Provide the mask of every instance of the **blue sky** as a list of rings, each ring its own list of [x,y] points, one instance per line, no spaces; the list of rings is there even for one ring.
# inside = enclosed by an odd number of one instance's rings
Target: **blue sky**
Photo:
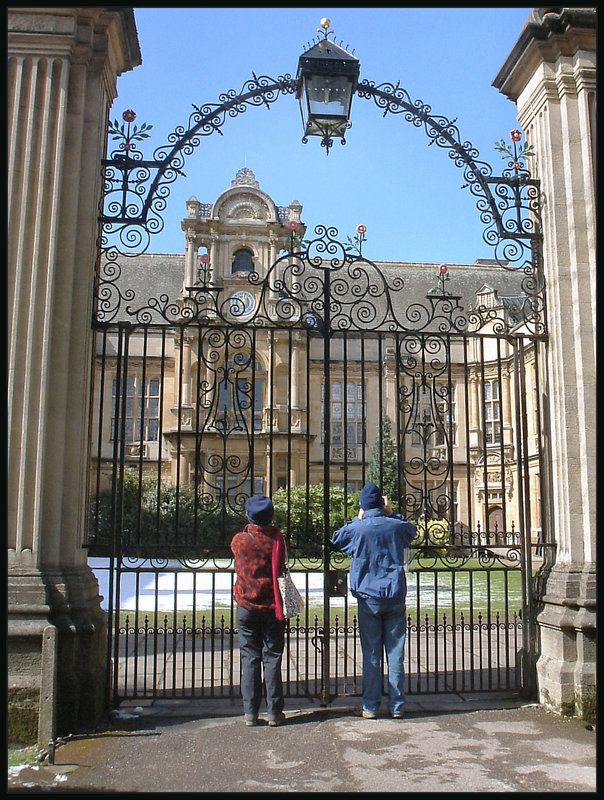
[[[316,36],[321,17],[329,17],[336,40],[360,59],[360,79],[401,85],[412,98],[431,105],[432,115],[455,119],[462,141],[471,143],[497,174],[507,165],[492,145],[518,126],[515,105],[490,85],[517,40],[532,8],[134,8],[143,64],[120,78],[111,116],[119,119],[128,107],[137,113],[137,122],[154,125],[141,150],[148,159],[178,126],[188,127],[193,104],[218,103],[220,94],[233,89],[238,93],[253,74],[276,78],[288,74],[295,78],[299,56]],[[185,176],[172,185],[162,233],[153,236],[149,252],[184,252],[184,235],[180,227],[188,197],[211,203],[230,185],[237,171],[246,165],[278,206],[287,206],[295,199],[303,205],[302,218],[311,231],[317,223],[336,227],[343,242],[361,224],[367,227],[364,255],[370,259],[462,263],[492,257],[492,249],[485,243],[475,199],[463,189],[463,171],[454,165],[445,149],[431,145],[423,129],[414,127],[402,114],[384,116],[373,101],[354,97],[346,146],[336,140],[328,156],[315,136],[304,146],[299,107],[294,95],[283,95],[269,107],[254,107],[223,124],[222,133],[205,137],[184,165]]]

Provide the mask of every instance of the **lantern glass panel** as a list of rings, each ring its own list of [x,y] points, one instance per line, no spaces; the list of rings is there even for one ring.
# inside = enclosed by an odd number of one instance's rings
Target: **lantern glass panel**
[[[304,89],[301,99],[301,109],[305,135],[342,137],[346,134],[349,113],[352,97],[352,84],[351,79],[343,76],[307,75],[304,79]]]
[[[341,76],[314,76],[306,81],[306,88],[311,115],[319,117],[347,117],[351,92],[351,84],[348,78]]]

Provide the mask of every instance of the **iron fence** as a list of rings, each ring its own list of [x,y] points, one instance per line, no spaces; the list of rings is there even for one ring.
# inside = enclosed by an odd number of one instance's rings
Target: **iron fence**
[[[114,700],[199,697],[217,698],[240,697],[240,663],[232,588],[236,577],[231,569],[192,571],[180,567],[155,569],[137,567],[120,571],[113,589],[116,608],[121,609],[114,616],[112,664],[112,693]],[[408,694],[519,690],[523,639],[521,574],[518,568],[477,569],[408,571],[407,623],[405,666]],[[328,641],[330,671],[328,692],[332,697],[361,694],[362,660],[355,599],[347,592],[331,610],[329,629],[326,636],[318,588],[324,579],[320,572],[295,572],[296,580],[307,603],[301,617],[287,622],[282,672],[286,697],[324,697],[323,648]],[[108,585],[110,565],[97,562],[96,573]],[[387,693],[387,676],[384,670],[384,689]]]

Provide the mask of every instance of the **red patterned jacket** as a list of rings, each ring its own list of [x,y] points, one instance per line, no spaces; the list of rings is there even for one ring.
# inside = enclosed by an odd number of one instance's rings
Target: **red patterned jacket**
[[[231,542],[231,549],[234,555],[234,567],[237,577],[234,589],[234,599],[238,605],[250,611],[268,612],[273,611],[279,621],[284,619],[281,597],[276,579],[283,573],[285,562],[285,541],[280,530],[272,525],[260,526],[248,524],[245,529],[234,536]]]

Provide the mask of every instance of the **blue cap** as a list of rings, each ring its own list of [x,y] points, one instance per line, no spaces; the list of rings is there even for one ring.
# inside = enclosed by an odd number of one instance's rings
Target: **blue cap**
[[[382,493],[381,489],[372,482],[368,482],[363,488],[360,495],[359,506],[364,510],[375,508],[382,508],[383,504]]]
[[[270,525],[274,517],[274,509],[273,504],[270,498],[262,495],[258,495],[250,498],[246,501],[245,506],[248,521],[253,524],[258,525]]]

